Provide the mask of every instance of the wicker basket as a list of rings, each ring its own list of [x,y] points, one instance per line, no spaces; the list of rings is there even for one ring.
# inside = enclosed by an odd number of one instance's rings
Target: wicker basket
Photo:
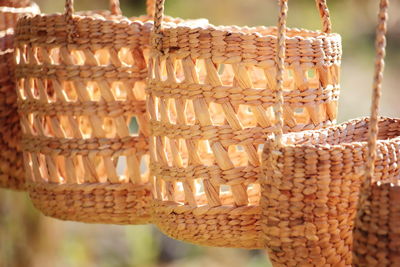
[[[20,140],[21,135],[19,121],[17,113],[17,96],[15,92],[14,73],[15,70],[13,57],[14,53],[13,45],[14,39],[14,31],[18,18],[25,15],[32,14],[36,14],[40,12],[37,5],[28,1],[0,1],[0,78],[0,156],[0,187],[19,190],[25,189],[25,180],[24,176],[22,154],[20,146]]]
[[[400,170],[399,166],[400,162],[400,119],[394,119],[389,123],[382,126],[382,120],[379,120],[378,128],[376,124],[372,124],[369,142],[369,157],[366,180],[362,189],[354,234],[354,255],[353,266],[362,266],[366,267],[379,266],[385,267],[394,266],[400,266]],[[380,58],[378,58],[378,67],[382,69],[383,61],[386,27],[387,15],[389,0],[381,0],[379,17],[380,21],[377,33],[377,45]],[[380,97],[382,74],[376,77],[376,98]],[[374,116],[378,115],[378,99],[374,104]],[[377,131],[379,134],[377,138]],[[375,158],[375,164],[373,164]]]
[[[365,162],[369,159],[368,140],[370,139],[369,128],[379,123],[378,149],[380,156],[375,162],[377,167],[373,175],[383,178],[398,174],[397,164],[400,153],[399,147],[400,119],[379,118],[373,113],[370,120],[366,118],[352,120],[346,123],[321,130],[282,134],[282,107],[283,101],[282,86],[278,86],[278,105],[276,109],[278,120],[276,134],[268,138],[263,152],[263,168],[265,176],[261,179],[262,187],[261,205],[262,209],[262,226],[265,243],[271,260],[275,266],[351,266],[354,221],[356,213],[358,198],[365,171]],[[281,0],[281,11],[282,15],[279,47],[280,63],[284,59],[285,22],[287,7],[287,0]],[[382,75],[381,65],[377,64],[377,77]],[[278,84],[282,85],[281,75],[277,75]],[[283,69],[283,62],[279,67],[279,74]],[[374,104],[377,98],[374,93]]]
[[[261,248],[260,228],[259,181],[261,145],[265,140],[265,135],[273,130],[274,118],[271,108],[275,101],[273,94],[276,73],[275,52],[277,28],[273,27],[241,28],[236,26],[190,25],[172,25],[165,23],[161,26],[164,0],[158,0],[156,6],[154,44],[155,50],[150,60],[150,75],[147,89],[151,136],[150,141],[151,174],[155,181],[154,221],[162,231],[173,238],[201,245],[248,248]],[[339,73],[341,54],[341,41],[339,35],[330,33],[329,14],[324,1],[318,1],[325,25],[325,33],[298,29],[290,29],[288,45],[289,55],[287,59],[288,69],[285,78],[287,104],[285,108],[285,131],[296,131],[319,128],[333,124],[336,118],[336,111],[339,92]]]
[[[66,14],[39,15],[32,18],[24,18],[19,21],[16,34],[16,72],[18,87],[19,109],[23,134],[22,146],[29,193],[34,205],[46,215],[61,219],[92,223],[135,224],[148,223],[150,218],[148,206],[152,198],[151,186],[148,180],[148,129],[145,108],[144,82],[147,76],[146,56],[149,46],[149,37],[152,26],[151,15],[130,20],[120,15],[118,2],[111,1],[111,13],[106,11],[94,12],[85,12],[78,15],[73,14],[73,0],[67,0]]]

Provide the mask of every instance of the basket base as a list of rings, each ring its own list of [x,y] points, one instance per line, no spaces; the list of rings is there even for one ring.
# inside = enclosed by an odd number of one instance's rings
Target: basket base
[[[154,205],[153,223],[155,223],[163,233],[172,238],[189,243],[206,246],[235,248],[252,249],[262,249],[260,218],[261,209],[257,206],[231,207],[233,206],[207,207],[205,206],[194,208],[177,204],[175,205],[170,202],[164,202],[156,201]]]
[[[29,194],[34,206],[45,215],[58,219],[88,223],[117,224],[145,224],[150,223],[150,208],[152,197],[150,184],[139,186],[131,184],[108,184],[100,183],[78,184],[67,184],[31,183],[28,186]]]

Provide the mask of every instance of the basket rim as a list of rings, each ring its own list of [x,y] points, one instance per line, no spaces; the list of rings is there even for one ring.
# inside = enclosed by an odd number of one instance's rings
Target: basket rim
[[[219,33],[214,33],[215,37],[216,36],[227,34],[236,34],[239,36],[247,37],[248,36],[262,37],[266,38],[277,39],[277,34],[264,34],[259,31],[276,31],[278,27],[274,26],[248,26],[226,25],[216,25],[209,23],[203,25],[199,25],[194,23],[190,23],[190,21],[196,22],[197,21],[201,21],[202,19],[197,20],[186,20],[181,23],[167,22],[163,22],[162,32],[174,30],[184,33],[191,34],[214,31]],[[312,30],[300,27],[288,27],[287,32],[288,36],[286,38],[288,41],[293,40],[298,40],[331,39],[334,41],[341,42],[341,35],[338,33],[326,33],[319,30]],[[304,36],[298,35],[301,33],[312,34],[317,36]],[[294,37],[289,35],[294,34]]]
[[[114,15],[108,10],[90,10],[78,11],[73,14],[73,18],[81,20],[83,19],[87,20],[103,22],[115,24],[125,24],[129,25],[134,24],[144,25],[145,24],[149,24],[153,25],[152,17],[148,15],[144,15],[134,16],[129,17],[122,15]],[[36,14],[32,16],[26,16],[20,19],[18,25],[31,24],[36,21],[41,19],[45,20],[46,19],[57,17],[65,17],[65,14],[60,12],[50,13],[51,14],[42,13]],[[168,23],[178,23],[185,20],[184,19],[167,16]],[[100,18],[96,15],[104,16],[106,17]]]
[[[0,12],[3,13],[23,13],[21,14],[34,12],[40,14],[40,9],[38,5],[34,2],[31,2],[30,5],[22,7],[1,6],[0,7]]]
[[[369,141],[360,141],[344,142],[336,145],[326,144],[297,144],[309,138],[305,135],[308,134],[315,135],[326,134],[333,129],[344,129],[356,124],[364,121],[364,122],[368,123],[370,117],[360,117],[345,122],[322,129],[316,130],[309,130],[298,132],[287,133],[283,135],[283,146],[279,150],[293,149],[298,148],[314,150],[321,150],[344,149],[348,147],[356,145],[359,147],[367,147]],[[400,144],[400,134],[397,137],[381,140],[377,140],[377,145],[387,145],[395,142]],[[395,118],[383,116],[378,117],[379,122],[390,121],[400,124],[400,118]],[[295,141],[294,143],[290,144],[287,143],[290,136],[298,136],[300,135],[304,135],[301,139],[301,141]],[[265,144],[267,145],[272,144],[276,141],[273,135],[268,135]]]

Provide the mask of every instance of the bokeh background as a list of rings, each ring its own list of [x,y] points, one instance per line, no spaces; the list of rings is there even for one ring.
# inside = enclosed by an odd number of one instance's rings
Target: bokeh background
[[[270,265],[263,251],[251,251],[235,249],[212,248],[195,246],[170,239],[159,232],[153,226],[124,226],[92,225],[54,220],[43,216],[32,207],[26,194],[0,190],[0,267],[48,267],[90,266],[107,267],[123,267],[127,266],[142,267],[163,266],[167,267],[204,266],[211,267],[228,266],[232,267],[241,266],[250,267]],[[339,111],[339,122],[369,114],[369,109],[374,58],[374,38],[378,0],[329,0],[334,30],[342,35],[343,40],[342,89]],[[275,25],[277,20],[277,1],[244,0],[166,0],[166,13],[172,16],[187,18],[207,18],[212,24],[261,25]],[[400,1],[391,1],[388,41],[388,52],[382,106],[382,114],[390,116],[400,116],[400,93],[399,89],[400,63]],[[319,17],[313,0],[289,1],[289,26],[320,29]],[[135,16],[145,13],[145,0],[120,0],[125,16]],[[64,0],[36,0],[44,13],[63,12]],[[78,0],[76,4],[76,10],[100,9],[108,7],[107,0]]]

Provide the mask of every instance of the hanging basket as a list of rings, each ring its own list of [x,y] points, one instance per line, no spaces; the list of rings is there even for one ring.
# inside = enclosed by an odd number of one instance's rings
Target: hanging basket
[[[399,166],[400,162],[400,119],[392,119],[386,122],[384,119],[372,120],[369,141],[369,160],[368,162],[365,182],[361,192],[354,233],[354,245],[353,250],[354,254],[353,266],[360,267],[380,266],[385,267],[400,266],[400,170]],[[373,115],[376,117],[378,113],[379,101],[382,79],[382,71],[384,64],[385,47],[389,0],[380,0],[379,25],[377,29],[377,39],[378,57],[376,61],[376,67],[382,70],[380,74],[375,76]]]
[[[262,193],[261,201],[263,238],[271,260],[275,266],[352,266],[353,230],[360,190],[365,175],[385,179],[398,175],[398,165],[400,138],[400,119],[377,117],[383,66],[384,47],[385,43],[382,39],[382,29],[386,28],[386,21],[382,19],[378,27],[377,54],[371,118],[357,119],[321,130],[282,134],[282,114],[284,100],[281,96],[284,86],[279,86],[277,91],[279,100],[275,112],[279,118],[275,135],[267,138],[263,155],[263,169],[265,176],[261,179]],[[280,24],[279,61],[283,61],[285,50],[285,21],[287,9],[287,0],[280,0],[282,19]],[[375,145],[380,155],[374,158]],[[283,64],[279,64],[279,72],[283,71]],[[376,169],[371,168],[375,163]]]
[[[23,190],[25,186],[22,155],[20,144],[21,135],[20,130],[19,119],[17,113],[17,96],[15,92],[14,73],[15,69],[14,62],[14,28],[17,24],[17,20],[22,16],[36,14],[40,13],[38,6],[30,1],[0,1],[0,86],[0,187],[18,190]]]
[[[150,141],[151,173],[155,180],[154,221],[162,231],[173,238],[201,245],[248,248],[262,248],[259,199],[260,195],[258,178],[260,170],[259,157],[265,134],[274,130],[274,120],[273,111],[276,68],[275,59],[277,32],[275,27],[248,27],[203,25],[197,26],[162,24],[163,1],[158,1],[156,5],[154,51],[151,63],[149,82],[147,87],[151,137]],[[285,108],[285,131],[297,131],[325,127],[335,123],[339,86],[339,73],[341,54],[341,40],[339,35],[331,33],[327,8],[320,8],[326,27],[325,32],[296,29],[289,30],[288,49],[290,53],[287,59],[288,68],[284,82],[288,89],[285,93],[287,104]]]
[[[148,132],[144,90],[147,73],[146,58],[149,46],[149,37],[152,24],[150,16],[133,19],[128,19],[120,15],[118,2],[111,1],[111,12],[104,11],[73,14],[73,1],[67,0],[66,14],[41,15],[20,20],[17,27],[16,52],[19,109],[23,134],[22,146],[29,193],[34,205],[46,215],[60,219],[92,223],[135,224],[148,223],[150,219],[148,206],[152,198],[151,186],[148,179]],[[147,1],[150,8],[152,1]]]
[[[353,120],[330,128],[317,131],[285,134],[283,138],[283,146],[279,151],[277,166],[270,156],[275,141],[272,137],[267,140],[265,147],[265,179],[262,188],[263,227],[265,236],[266,245],[270,259],[277,266],[302,266],[302,264],[311,264],[315,266],[323,266],[327,264],[334,266],[351,266],[352,233],[360,187],[364,172],[367,155],[367,147],[369,119],[364,118]],[[378,149],[382,152],[381,157],[375,163],[377,167],[375,174],[380,177],[391,176],[393,168],[398,162],[397,157],[400,153],[398,148],[399,140],[391,140],[400,134],[400,120],[388,118],[381,118],[379,122],[380,132]]]

